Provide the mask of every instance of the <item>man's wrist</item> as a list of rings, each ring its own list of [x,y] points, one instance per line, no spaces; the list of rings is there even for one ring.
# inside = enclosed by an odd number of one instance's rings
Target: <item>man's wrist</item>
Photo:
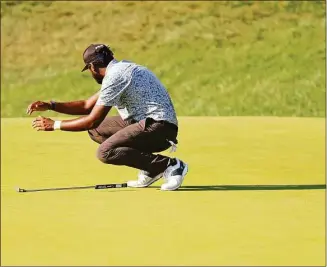
[[[49,103],[49,109],[54,111],[55,110],[56,102],[51,100]]]
[[[54,127],[53,125],[54,130],[60,130],[61,129],[61,125],[62,121],[54,121]]]

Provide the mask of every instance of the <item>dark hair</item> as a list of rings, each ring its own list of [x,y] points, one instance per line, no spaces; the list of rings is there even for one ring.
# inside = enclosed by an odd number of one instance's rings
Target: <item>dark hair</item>
[[[108,64],[114,59],[113,55],[114,55],[109,46],[104,45],[100,45],[95,48],[97,55],[97,59],[92,62],[96,67],[100,68],[107,67]]]

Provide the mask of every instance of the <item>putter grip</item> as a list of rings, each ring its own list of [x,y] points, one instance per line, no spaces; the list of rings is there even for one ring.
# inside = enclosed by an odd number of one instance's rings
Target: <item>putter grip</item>
[[[127,187],[127,183],[122,183],[124,184],[107,184],[97,185],[96,184],[95,189],[101,189],[114,188],[118,188]]]

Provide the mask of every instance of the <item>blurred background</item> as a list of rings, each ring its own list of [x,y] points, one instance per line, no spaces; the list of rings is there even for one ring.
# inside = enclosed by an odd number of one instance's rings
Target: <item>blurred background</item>
[[[82,53],[89,44],[98,42],[108,44],[112,49],[117,59],[127,59],[149,67],[162,81],[171,95],[179,116],[280,116],[325,117],[325,38],[326,30],[325,1],[277,1],[161,2],[143,2],[31,1],[27,2],[15,1],[6,1],[1,3],[1,117],[19,117],[24,116],[28,104],[33,101],[54,99],[60,101],[85,99],[100,89],[88,73],[80,73],[83,66]]]

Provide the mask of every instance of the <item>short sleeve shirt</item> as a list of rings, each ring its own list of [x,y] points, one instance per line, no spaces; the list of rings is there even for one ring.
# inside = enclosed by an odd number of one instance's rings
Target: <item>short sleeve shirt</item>
[[[113,106],[117,109],[122,119],[138,121],[149,117],[155,120],[162,120],[167,121],[176,125],[178,124],[173,104],[171,99],[166,89],[155,75],[155,74],[145,67],[125,60],[120,61],[114,60],[108,65],[104,79],[103,79],[99,97],[96,105]]]

